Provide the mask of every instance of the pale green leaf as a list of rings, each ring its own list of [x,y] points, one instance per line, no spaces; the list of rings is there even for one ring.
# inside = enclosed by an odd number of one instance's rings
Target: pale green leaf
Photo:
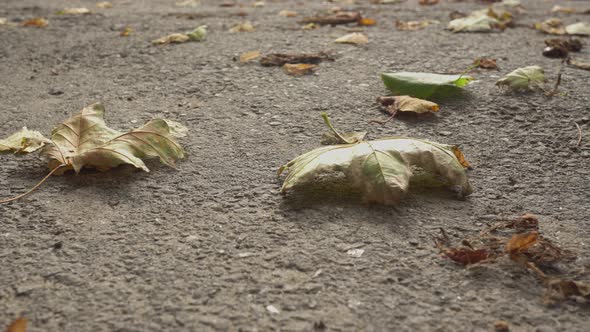
[[[518,68],[505,76],[496,82],[496,86],[505,87],[511,90],[523,90],[532,89],[539,86],[545,82],[545,77],[544,72],[542,68],[538,66],[528,66],[526,67]]]
[[[571,24],[566,26],[565,29],[566,33],[572,35],[590,35],[590,25],[586,22],[579,22],[577,23]]]
[[[383,81],[386,87],[395,95],[407,95],[418,98],[439,97],[444,97],[455,94],[461,91],[460,88],[465,86],[475,78],[463,75],[446,75],[429,73],[413,72],[396,72],[394,73],[385,73],[381,75]]]

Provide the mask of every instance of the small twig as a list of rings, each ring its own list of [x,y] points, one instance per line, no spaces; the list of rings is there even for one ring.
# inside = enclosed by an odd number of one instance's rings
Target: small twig
[[[2,204],[14,201],[24,197],[30,194],[40,187],[45,181],[59,169],[67,165],[63,164],[60,164],[62,165],[57,166],[38,183],[31,189],[28,191],[24,193],[8,199],[0,200],[0,204]]]
[[[575,123],[576,126],[578,131],[578,140],[576,145],[577,147],[580,146],[582,141],[583,135],[581,127],[577,124],[579,123]]]
[[[394,105],[396,104],[393,104],[387,107],[387,109],[389,114],[391,114],[389,118],[385,120],[378,120],[374,119],[369,121],[369,123],[378,123],[382,125],[384,125],[390,121],[394,118],[398,111],[398,110]]]
[[[568,59],[566,57],[561,63],[561,64],[557,77],[557,79],[552,90],[547,91],[543,89],[544,92],[547,97],[552,97],[556,95],[557,95],[559,84],[560,86],[563,71],[565,67],[565,65]]]
[[[356,142],[354,142],[349,140],[344,137],[334,128],[329,119],[327,113],[323,112],[322,111],[321,115],[325,123],[338,139],[339,139],[346,144],[352,144]]]

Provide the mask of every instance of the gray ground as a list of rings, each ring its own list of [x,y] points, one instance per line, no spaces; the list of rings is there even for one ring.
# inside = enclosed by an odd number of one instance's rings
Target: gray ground
[[[514,331],[580,331],[590,329],[589,305],[572,300],[550,308],[542,303],[543,289],[533,276],[509,264],[468,271],[438,256],[430,240],[441,227],[458,238],[474,234],[498,217],[532,212],[540,216],[543,234],[577,253],[576,278],[590,280],[589,235],[590,136],[578,148],[575,121],[590,133],[588,71],[566,68],[561,89],[568,95],[550,100],[540,94],[506,95],[493,86],[500,75],[523,65],[541,64],[553,80],[560,62],[541,56],[545,35],[523,27],[492,34],[451,34],[443,29],[452,10],[468,11],[483,7],[482,3],[442,1],[438,6],[420,7],[412,0],[400,5],[375,5],[363,0],[343,7],[359,10],[379,23],[364,30],[371,42],[365,47],[332,44],[348,30],[341,26],[302,31],[294,19],[276,15],[287,8],[308,16],[337,4],[320,1],[267,1],[264,8],[253,8],[248,0],[243,7],[221,8],[218,0],[203,1],[200,7],[177,7],[172,0],[114,1],[114,9],[96,9],[94,1],[1,0],[0,16],[14,20],[43,16],[51,21],[45,29],[0,26],[0,136],[5,136],[25,125],[48,134],[53,126],[94,101],[105,103],[109,125],[120,130],[132,128],[151,118],[163,116],[183,122],[190,128],[190,135],[181,141],[189,155],[175,170],[150,162],[151,174],[124,167],[106,173],[88,172],[51,178],[38,192],[23,200],[0,207],[0,329],[21,314],[29,318],[31,331],[133,331],[282,330],[379,331],[383,330],[424,331],[492,330],[496,320],[507,320]],[[371,136],[404,135],[460,145],[475,169],[469,174],[475,191],[467,200],[456,200],[446,193],[413,193],[398,207],[366,207],[352,199],[323,195],[308,201],[282,198],[275,169],[290,159],[317,146],[324,126],[318,113],[325,110],[341,130],[368,130]],[[366,123],[372,118],[385,118],[373,101],[387,92],[378,77],[384,70],[459,72],[475,58],[486,55],[497,58],[501,71],[474,72],[479,81],[470,86],[471,97],[441,103],[442,112],[430,117],[400,117],[384,126]],[[237,64],[235,56],[248,51],[335,51],[338,60],[321,64],[317,75],[298,78],[285,75],[281,69]],[[47,173],[43,162],[35,156],[1,155],[0,198],[25,192]],[[155,47],[149,41],[170,33],[190,30],[203,23],[211,28],[207,42]],[[519,22],[527,24],[546,19],[553,4],[584,6],[587,1],[522,1],[529,11]],[[395,20],[437,19],[442,23],[416,32],[396,31]],[[79,17],[57,16],[58,9],[85,5],[99,14]],[[245,19],[255,23],[256,32],[231,34],[226,30]],[[205,13],[209,16],[194,20],[166,17],[166,13]],[[589,19],[586,15],[560,15],[568,22]],[[118,32],[128,24],[136,32],[123,39]],[[359,259],[346,254],[352,247],[366,250]],[[266,310],[269,304],[279,309],[277,315]],[[590,59],[586,49],[578,57]]]

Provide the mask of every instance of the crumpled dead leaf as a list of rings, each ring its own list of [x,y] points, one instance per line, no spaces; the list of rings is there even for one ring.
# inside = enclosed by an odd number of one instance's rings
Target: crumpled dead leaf
[[[312,74],[314,73],[318,66],[313,64],[304,64],[306,63],[291,64],[287,63],[283,65],[283,67],[284,71],[288,74],[294,76],[301,76],[305,75]]]
[[[16,153],[28,153],[33,152],[43,147],[45,144],[50,143],[50,140],[44,137],[40,132],[28,130],[25,126],[21,130],[15,133],[4,139],[0,139],[0,152],[6,152],[10,151]]]
[[[424,28],[432,24],[437,24],[441,22],[434,20],[411,21],[409,21],[405,22],[397,20],[395,24],[396,24],[396,28],[399,30],[406,31],[410,31],[419,30]]]
[[[551,10],[552,13],[558,13],[571,14],[576,12],[576,9],[571,7],[566,7],[558,5],[555,5]]]
[[[91,14],[91,12],[88,8],[82,7],[78,7],[80,8],[66,8],[57,12],[58,15],[84,15]]]
[[[251,32],[255,31],[255,27],[253,26],[251,22],[246,21],[246,22],[241,23],[234,26],[229,30],[230,33],[245,32]]]
[[[535,231],[525,233],[520,233],[514,234],[506,244],[505,247],[505,252],[511,255],[517,254],[525,251],[534,245],[538,243],[539,233]]]
[[[505,76],[496,82],[496,86],[505,87],[512,91],[525,90],[531,90],[540,87],[542,83],[546,81],[543,69],[538,66],[528,66],[526,67],[518,68]]]
[[[77,174],[83,168],[94,168],[104,171],[122,164],[130,164],[145,171],[150,171],[141,159],[158,157],[160,161],[169,166],[174,167],[175,161],[184,157],[184,150],[173,138],[184,135],[185,127],[173,121],[161,119],[153,119],[140,128],[124,133],[119,132],[106,126],[103,118],[105,109],[101,104],[93,104],[84,109],[78,114],[70,118],[52,130],[51,142],[47,142],[40,153],[48,159],[48,165],[51,170],[59,169],[55,174],[61,174],[68,170],[74,170]]]
[[[240,55],[239,58],[239,62],[242,63],[247,63],[257,59],[261,56],[261,52],[256,50],[257,51],[252,51],[246,52]]]
[[[424,5],[422,6],[430,5],[434,5],[439,3],[439,0],[419,0],[419,5]]]
[[[48,20],[45,19],[40,17],[36,17],[38,18],[34,18],[26,20],[22,23],[23,26],[28,27],[34,27],[41,28],[45,27],[49,24]]]
[[[306,24],[312,23],[322,25],[335,25],[352,23],[357,22],[362,19],[362,15],[358,12],[344,11],[338,11],[332,14],[316,16],[303,18],[299,23]]]
[[[284,194],[294,188],[306,185],[312,182],[319,176],[337,173],[344,173],[348,184],[354,189],[361,191],[364,202],[394,205],[405,195],[408,190],[410,183],[432,186],[443,186],[451,188],[460,196],[469,195],[472,191],[463,166],[456,156],[456,152],[462,155],[456,146],[435,143],[427,141],[403,137],[391,137],[370,141],[365,141],[349,144],[330,145],[310,151],[294,159],[279,169],[279,175],[285,171],[289,172],[280,191]],[[337,137],[341,135],[327,122]]]
[[[207,26],[202,25],[190,32],[184,33],[174,33],[157,39],[152,41],[152,44],[157,45],[169,44],[176,43],[184,43],[190,41],[202,41],[206,39],[207,35]]]
[[[287,63],[291,64],[304,63],[313,64],[317,64],[325,60],[333,61],[334,57],[330,53],[326,52],[321,52],[317,53],[301,53],[297,54],[279,53],[271,53],[266,55],[261,58],[260,63],[263,66],[282,66]]]
[[[478,68],[487,69],[495,69],[499,68],[497,66],[496,59],[482,57],[474,60],[473,64]]]
[[[534,28],[543,32],[550,34],[561,35],[566,34],[565,27],[563,23],[560,19],[555,18],[551,18],[539,23],[534,24]]]
[[[405,95],[401,96],[385,96],[377,98],[377,102],[384,106],[387,113],[391,115],[390,119],[395,116],[399,112],[411,112],[419,114],[426,113],[439,112],[439,105],[433,102]]]
[[[126,37],[130,35],[134,32],[134,29],[128,26],[127,26],[120,32],[120,36],[125,37]]]
[[[543,53],[544,56],[552,58],[566,58],[569,54],[569,52],[579,52],[582,48],[582,42],[578,39],[570,38],[569,40],[559,39],[549,39],[545,40],[546,47],[544,48]]]
[[[566,26],[565,29],[566,33],[570,35],[580,35],[589,36],[590,34],[590,24],[586,22],[579,22],[577,23],[571,24]]]
[[[357,45],[367,44],[369,41],[367,36],[361,33],[355,32],[343,36],[336,39],[334,43],[352,44]]]

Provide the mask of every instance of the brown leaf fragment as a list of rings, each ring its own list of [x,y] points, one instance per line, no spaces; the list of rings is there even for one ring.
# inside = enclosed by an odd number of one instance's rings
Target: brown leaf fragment
[[[562,35],[566,34],[565,26],[561,20],[556,18],[550,18],[541,23],[535,23],[534,28],[541,31],[549,34]]]
[[[288,74],[294,76],[301,76],[311,74],[317,69],[317,65],[304,63],[292,64],[287,63],[283,65],[283,67],[284,71]]]
[[[45,19],[40,17],[36,17],[38,18],[34,18],[26,20],[22,23],[23,26],[28,27],[35,27],[40,28],[45,27],[47,26],[49,22]]]
[[[326,52],[321,52],[317,53],[305,53],[295,54],[277,53],[273,53],[266,55],[261,58],[260,63],[263,66],[282,66],[285,64],[295,64],[302,63],[313,64],[317,64],[325,60],[333,61],[334,57],[330,54]]]
[[[585,282],[575,281],[571,280],[555,279],[557,280],[552,280],[547,283],[547,293],[545,297],[555,299],[561,299],[563,300],[573,296],[578,296],[590,300],[590,284]]]
[[[162,37],[152,41],[152,44],[157,45],[169,44],[176,43],[182,43],[187,42],[190,38],[186,34],[182,33],[174,33],[164,37]]]
[[[544,41],[547,46],[543,51],[543,55],[547,57],[554,58],[566,58],[569,54],[569,52],[579,52],[582,48],[582,44],[580,40],[575,38],[571,38],[567,40],[563,39],[548,39]]]
[[[348,34],[338,38],[335,41],[335,43],[347,44],[360,45],[366,44],[370,41],[369,40],[367,36],[361,33],[357,32],[353,32],[353,33]]]
[[[474,60],[473,64],[479,68],[486,69],[497,69],[498,67],[496,61],[496,59],[482,57]]]
[[[551,9],[551,13],[556,13],[571,14],[576,13],[576,9],[572,7],[566,7],[558,5],[556,5]]]
[[[501,320],[494,322],[494,328],[495,332],[508,332],[510,331],[508,322]]]
[[[240,55],[239,59],[240,63],[247,63],[259,58],[261,56],[261,52],[259,51],[248,51],[250,52],[246,52]]]
[[[392,114],[393,110],[397,111],[408,112],[421,113],[438,112],[440,108],[438,104],[425,100],[408,96],[386,96],[380,97],[376,100],[383,106],[386,106],[388,113]]]
[[[534,232],[514,234],[509,241],[505,244],[505,252],[511,255],[521,253],[538,243],[539,235],[538,231],[532,231]]]
[[[483,261],[492,257],[490,253],[487,249],[475,249],[469,246],[465,247],[451,247],[450,240],[447,235],[445,231],[441,227],[441,237],[434,237],[435,246],[439,249],[441,254],[443,254],[450,259],[460,264],[465,265],[469,265],[478,263]]]
[[[20,317],[14,321],[7,327],[6,332],[26,332],[27,330],[27,322],[26,318],[22,317]]]
[[[573,67],[580,69],[586,70],[590,70],[590,62],[581,62],[576,60],[572,58],[568,58],[567,60],[567,64]]]
[[[338,11],[333,14],[317,16],[307,17],[299,21],[299,23],[304,24],[313,23],[321,25],[334,25],[354,23],[362,19],[362,15],[358,12],[346,11]]]

